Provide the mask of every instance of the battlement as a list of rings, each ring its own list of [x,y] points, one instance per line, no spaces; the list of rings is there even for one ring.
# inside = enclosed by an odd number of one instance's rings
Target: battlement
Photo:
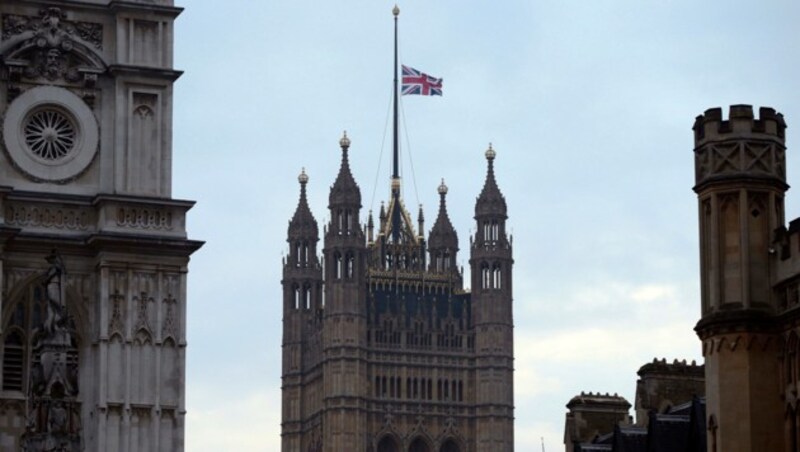
[[[620,396],[616,393],[612,394],[608,393],[592,392],[586,392],[582,391],[579,395],[574,396],[567,404],[567,408],[571,409],[580,406],[590,406],[598,409],[601,406],[620,408],[627,412],[631,405],[624,397]]]
[[[729,109],[728,119],[723,121],[722,109],[718,107],[706,110],[704,114],[697,116],[693,128],[696,148],[709,141],[714,141],[732,138],[739,138],[750,135],[761,138],[777,139],[783,143],[786,125],[782,114],[777,112],[772,108],[762,106],[759,110],[759,119],[754,118],[752,105],[732,105]]]
[[[693,360],[689,363],[685,360],[678,361],[676,358],[672,363],[668,363],[665,358],[660,359],[654,358],[652,362],[642,365],[636,373],[641,377],[654,374],[665,375],[682,375],[703,377],[704,373],[704,365],[698,364]]]

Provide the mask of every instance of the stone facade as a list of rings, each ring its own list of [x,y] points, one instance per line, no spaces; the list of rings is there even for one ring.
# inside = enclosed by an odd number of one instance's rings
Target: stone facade
[[[340,142],[342,153],[341,168],[329,196],[330,221],[325,227],[322,253],[318,253],[319,229],[306,201],[307,174],[300,174],[300,201],[288,229],[289,253],[283,264],[283,302],[282,451],[327,451],[420,452],[513,451],[513,389],[512,244],[506,232],[506,203],[496,183],[494,171],[495,150],[486,151],[488,166],[486,181],[475,206],[476,234],[470,241],[471,292],[464,291],[462,270],[457,267],[458,238],[448,216],[446,205],[447,187],[441,182],[439,212],[426,241],[421,209],[415,226],[400,197],[400,178],[392,178],[390,201],[380,209],[377,228],[370,211],[366,225],[360,224],[361,194],[349,168],[348,153],[351,141],[345,136]]]
[[[631,405],[625,398],[615,394],[587,393],[583,392],[570,400],[566,406],[568,410],[565,423],[564,441],[567,452],[573,452],[576,446],[588,442],[601,435],[613,431],[615,427],[621,425],[626,426],[631,424],[629,413]]]
[[[181,73],[172,67],[173,22],[181,11],[168,0],[151,1],[78,0],[58,3],[5,0],[0,3],[0,132],[0,353],[0,449],[114,451],[183,451],[186,324],[186,276],[189,256],[203,244],[186,238],[185,217],[194,202],[171,199],[172,149],[172,85]],[[58,268],[59,298],[52,294],[54,268]]]
[[[637,372],[639,379],[636,385],[635,407],[636,415],[636,425],[645,426],[649,423],[648,417],[651,412],[662,413],[677,405],[691,400],[696,397],[705,397],[704,365],[697,365],[694,361],[690,362],[674,360],[671,364],[664,359],[660,360],[654,359],[653,362],[643,365]]]
[[[701,296],[702,316],[695,329],[702,341],[706,375],[708,451],[798,451],[797,389],[798,385],[797,343],[798,325],[798,287],[800,283],[798,220],[791,222],[788,230],[784,225],[784,199],[786,191],[785,124],[783,116],[770,108],[761,108],[757,119],[749,105],[731,105],[728,119],[724,119],[720,108],[710,109],[696,119],[694,126],[696,183],[694,190],[698,194],[701,256]]]
[[[666,359],[651,361],[638,369],[639,380],[636,385],[636,422],[629,417],[628,411],[631,406],[625,399],[617,395],[586,393],[573,397],[567,405],[564,439],[565,452],[588,452],[617,451],[640,452],[704,452],[706,441],[705,431],[704,366],[677,360],[667,364]]]

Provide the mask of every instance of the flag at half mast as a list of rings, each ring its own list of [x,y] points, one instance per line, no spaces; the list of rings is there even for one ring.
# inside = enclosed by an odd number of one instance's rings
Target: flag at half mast
[[[435,95],[442,96],[442,78],[436,78],[408,66],[402,65],[402,86],[401,95],[426,95],[430,96]]]

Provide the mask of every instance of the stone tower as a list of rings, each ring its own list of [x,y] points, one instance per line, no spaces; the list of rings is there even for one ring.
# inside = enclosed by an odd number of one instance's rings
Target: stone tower
[[[757,120],[750,106],[736,105],[730,108],[729,119],[723,120],[721,108],[710,109],[696,119],[694,126],[696,183],[694,189],[698,196],[699,205],[702,317],[695,328],[703,343],[707,402],[708,450],[729,452],[766,450],[777,451],[784,450],[784,408],[777,397],[782,392],[778,358],[781,352],[781,341],[775,316],[782,308],[772,286],[777,282],[778,261],[773,244],[773,233],[784,225],[784,195],[788,187],[785,177],[784,119],[771,108],[761,108]]]
[[[186,326],[186,274],[190,255],[203,244],[187,239],[185,217],[193,202],[171,198],[172,152],[172,85],[181,74],[172,67],[173,22],[181,11],[168,0],[38,2],[5,0],[0,5],[0,114],[2,118],[0,148],[0,357],[0,450],[172,451],[183,451]]]
[[[475,329],[476,385],[476,401],[478,405],[476,416],[476,441],[478,450],[511,450],[513,445],[513,377],[512,247],[506,231],[507,210],[505,200],[496,183],[493,164],[496,154],[490,145],[485,154],[488,165],[486,180],[475,207],[476,233],[471,244],[470,262],[473,292],[472,297],[473,320]]]
[[[341,139],[342,164],[329,196],[330,223],[325,227],[321,267],[316,256],[317,228],[306,201],[306,175],[301,173],[301,198],[288,230],[289,254],[284,263],[283,409],[282,444],[283,451],[453,452],[513,450],[513,367],[511,245],[505,231],[506,204],[494,177],[495,150],[486,151],[489,167],[484,188],[476,204],[475,217],[480,229],[472,243],[470,262],[473,274],[473,292],[464,291],[462,270],[457,266],[458,238],[447,213],[447,188],[443,180],[438,189],[440,208],[426,242],[422,209],[415,225],[403,202],[400,177],[392,175],[389,202],[381,206],[377,229],[370,211],[365,226],[360,223],[361,194],[349,167],[350,140],[346,136]]]
[[[287,239],[290,251],[284,263],[283,278],[284,297],[283,314],[283,388],[287,403],[284,403],[282,417],[284,426],[283,451],[310,450],[304,442],[302,419],[315,413],[301,412],[309,405],[303,402],[305,397],[313,397],[318,394],[321,381],[321,373],[316,371],[313,384],[304,383],[302,370],[307,362],[318,362],[321,354],[322,275],[322,270],[317,253],[317,243],[319,239],[318,225],[309,208],[306,196],[306,187],[309,179],[304,170],[298,178],[301,187],[299,204],[289,224]],[[316,435],[306,439],[305,443],[319,442],[321,433],[317,428]]]

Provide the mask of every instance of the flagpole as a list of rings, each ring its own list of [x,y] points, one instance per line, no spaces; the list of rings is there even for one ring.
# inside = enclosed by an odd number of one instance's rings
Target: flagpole
[[[394,21],[394,60],[393,83],[393,94],[394,98],[393,113],[393,175],[392,173],[393,180],[399,178],[398,169],[398,155],[399,151],[398,142],[398,61],[398,21],[399,9],[396,4],[393,9]]]
[[[392,197],[394,202],[393,210],[390,214],[392,223],[392,240],[395,244],[399,241],[400,229],[399,231],[400,214],[399,198],[400,188],[400,184],[398,166],[399,155],[398,132],[398,103],[399,101],[398,84],[398,22],[399,8],[395,5],[392,11],[394,18],[394,57],[393,90],[394,100],[393,111],[393,159],[392,190]]]

